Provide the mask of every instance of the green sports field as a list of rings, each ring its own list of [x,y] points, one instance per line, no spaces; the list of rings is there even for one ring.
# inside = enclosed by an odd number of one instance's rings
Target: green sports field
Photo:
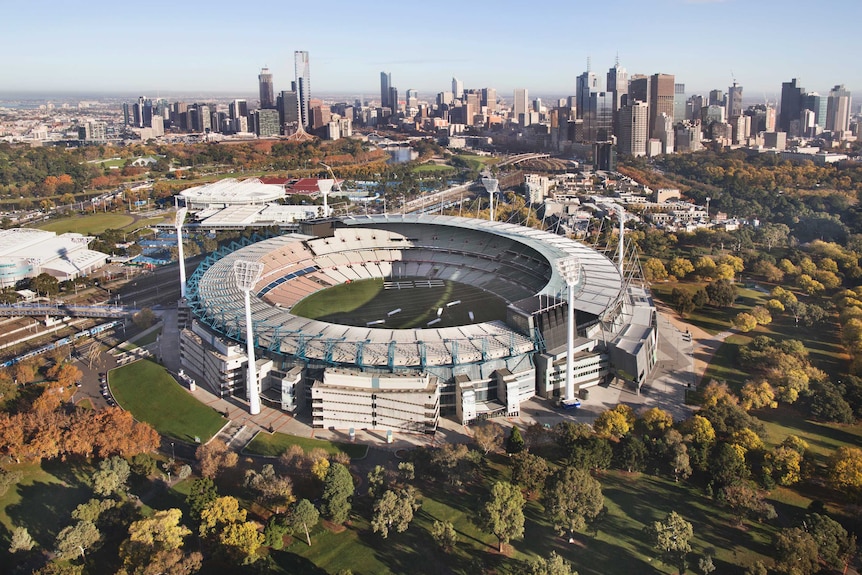
[[[506,303],[496,296],[479,288],[451,281],[429,280],[422,278],[400,278],[396,281],[386,282],[381,279],[362,280],[338,285],[313,294],[302,300],[291,309],[292,314],[323,321],[362,327],[366,326],[395,329],[422,328],[426,327],[441,328],[495,320],[506,320]],[[428,326],[437,319],[441,320]],[[470,312],[474,315],[471,321]]]
[[[52,220],[43,224],[38,226],[41,229],[58,233],[75,232],[90,235],[95,235],[103,233],[106,229],[120,229],[133,223],[135,218],[129,215],[114,213],[97,213],[83,216],[78,215]]]

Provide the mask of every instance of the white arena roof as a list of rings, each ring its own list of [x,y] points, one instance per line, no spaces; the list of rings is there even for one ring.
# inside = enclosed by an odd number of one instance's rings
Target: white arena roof
[[[178,195],[190,209],[204,209],[217,206],[225,207],[231,205],[258,205],[283,199],[286,195],[283,185],[265,184],[255,177],[241,181],[233,178],[228,178],[211,183],[190,188],[182,191]]]

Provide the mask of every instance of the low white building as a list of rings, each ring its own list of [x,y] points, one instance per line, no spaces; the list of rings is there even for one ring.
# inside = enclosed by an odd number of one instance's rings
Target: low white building
[[[20,280],[46,273],[61,281],[65,281],[88,275],[106,264],[107,254],[89,249],[88,245],[94,238],[75,233],[67,233],[59,235],[53,232],[27,228],[15,228],[0,231],[0,287],[14,286]]]

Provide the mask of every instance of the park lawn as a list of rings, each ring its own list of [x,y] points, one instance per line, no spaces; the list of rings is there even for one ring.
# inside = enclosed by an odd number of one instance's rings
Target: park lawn
[[[760,410],[755,413],[758,419],[764,423],[768,436],[766,442],[769,447],[773,447],[781,443],[789,435],[796,435],[807,442],[810,450],[817,458],[820,463],[825,463],[827,457],[839,447],[848,446],[862,449],[862,424],[847,425],[818,422],[804,418],[791,407],[782,406],[777,409],[766,409]]]
[[[444,165],[431,163],[426,163],[414,167],[412,170],[415,173],[434,173],[453,172],[457,169],[448,165]]]
[[[52,220],[39,225],[39,229],[58,233],[75,232],[87,235],[97,235],[102,233],[108,229],[120,229],[133,223],[134,219],[133,216],[116,213],[103,213],[105,212],[86,215],[76,215]]]
[[[94,470],[91,466],[70,460],[65,462],[50,461],[39,464],[23,464],[10,466],[6,469],[21,471],[24,475],[20,482],[10,487],[6,493],[0,497],[0,564],[11,565],[12,558],[7,554],[13,527],[24,526],[39,546],[45,549],[53,549],[56,536],[71,520],[70,515],[76,506],[89,500],[92,495],[88,480]]]
[[[222,428],[227,421],[220,413],[200,402],[189,392],[177,383],[171,375],[161,366],[151,360],[141,360],[111,371],[109,375],[110,388],[118,404],[132,413],[136,419],[149,423],[161,434],[184,441],[205,443]]]
[[[164,216],[157,216],[149,218],[140,218],[130,223],[122,228],[126,231],[135,231],[141,229],[148,228],[163,223],[171,221],[173,214],[169,214]]]
[[[342,443],[290,435],[281,433],[273,433],[259,432],[245,448],[243,452],[251,454],[274,457],[281,455],[292,445],[299,445],[306,453],[316,448],[322,449],[331,454],[342,452],[347,454],[352,459],[363,458],[367,454],[368,446],[363,444]]]
[[[143,347],[150,344],[155,342],[158,338],[161,332],[161,327],[141,337],[136,338],[132,341],[136,346]]]

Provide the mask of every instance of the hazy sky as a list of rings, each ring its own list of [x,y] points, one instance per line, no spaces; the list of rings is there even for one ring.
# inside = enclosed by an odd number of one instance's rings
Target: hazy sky
[[[745,90],[746,99],[780,91],[780,83],[796,76],[806,89],[823,93],[837,83],[862,91],[859,33],[862,16],[862,0],[567,0],[482,2],[438,0],[429,2],[365,0],[243,2],[216,0],[147,0],[140,2],[97,0],[0,0],[0,91],[32,91],[133,92],[152,96],[173,92],[256,92],[258,69],[267,64],[274,75],[275,90],[289,89],[293,75],[293,51],[310,52],[312,93],[337,92],[379,94],[379,71],[389,71],[401,94],[412,87],[427,95],[449,89],[454,75],[468,88],[495,87],[502,97],[510,98],[513,88],[525,87],[535,94],[574,94],[575,77],[586,69],[587,56],[601,79],[617,57],[629,73],[673,73],[689,93],[730,86],[733,74]]]

